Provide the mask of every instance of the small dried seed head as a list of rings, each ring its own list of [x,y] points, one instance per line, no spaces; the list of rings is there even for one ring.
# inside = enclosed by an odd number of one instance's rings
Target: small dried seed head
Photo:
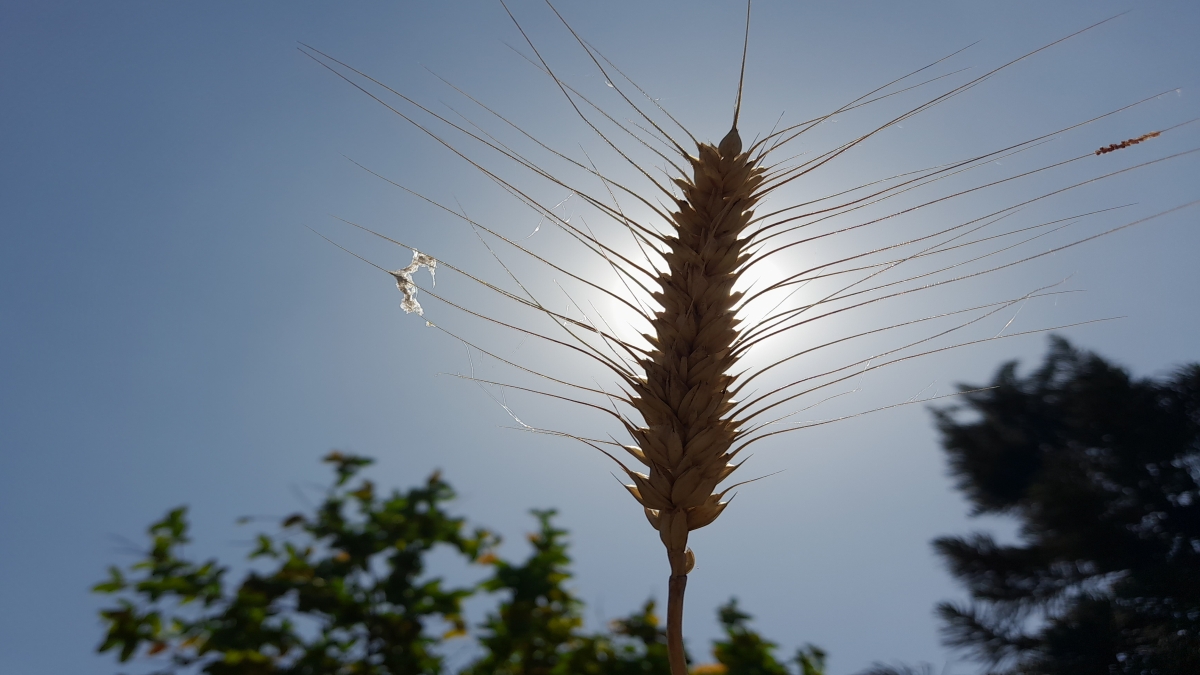
[[[1109,145],[1096,150],[1094,154],[1099,155],[1106,154],[1117,150],[1126,148],[1140,143],[1146,140],[1160,136],[1162,132],[1158,131],[1153,131],[1136,138],[1128,139],[1119,143]]]

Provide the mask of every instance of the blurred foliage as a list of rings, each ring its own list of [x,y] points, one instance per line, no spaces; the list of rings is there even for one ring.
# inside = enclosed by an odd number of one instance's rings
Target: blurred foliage
[[[1049,674],[1200,673],[1200,365],[1189,365],[1160,380],[1138,380],[1094,354],[1076,350],[1062,338],[1054,338],[1044,365],[1025,378],[1017,376],[1015,362],[1002,366],[989,389],[963,393],[964,405],[935,412],[953,474],[977,513],[1011,515],[1020,521],[1020,544],[1005,545],[982,533],[937,539],[934,547],[972,594],[970,605],[941,604],[947,643],[969,649],[996,673]]]
[[[668,675],[666,637],[651,600],[629,617],[612,622],[606,632],[592,634],[583,630],[583,602],[571,591],[566,532],[553,526],[554,511],[534,511],[540,528],[528,537],[534,551],[519,565],[496,556],[499,537],[483,529],[470,530],[463,519],[449,515],[443,507],[455,494],[436,472],[422,486],[380,497],[371,481],[357,478],[370,459],[333,451],[323,460],[334,467],[335,481],[314,513],[288,515],[277,534],[260,534],[249,556],[252,569],[236,584],[229,583],[230,568],[213,559],[199,564],[184,557],[181,549],[190,541],[185,508],[176,508],[148,528],[152,544],[146,556],[126,570],[110,567],[108,580],[94,586],[96,592],[115,596],[116,606],[100,611],[108,631],[98,651],[114,651],[121,662],[142,661],[158,675],[193,673],[217,675],[395,675],[446,673],[448,647],[456,640],[474,637],[473,661],[457,671],[463,675]],[[809,644],[796,655],[794,672],[775,659],[775,646],[748,627],[749,618],[732,600],[718,612],[726,637],[714,644],[715,662],[694,666],[693,673],[741,675],[823,675],[825,653]],[[436,548],[449,549],[466,563],[485,567],[490,573],[480,584],[452,588],[426,570],[426,555]],[[487,593],[500,600],[473,634],[462,612],[465,599]]]
[[[747,627],[747,622],[752,617],[738,609],[736,599],[731,599],[729,603],[719,608],[718,616],[726,634],[727,639],[715,642],[713,651],[718,663],[724,668],[715,672],[736,673],[740,675],[788,675],[791,671],[775,659],[774,652],[776,645],[763,639],[760,635]],[[810,644],[799,650],[795,658],[801,675],[823,675],[826,655],[824,651]]]

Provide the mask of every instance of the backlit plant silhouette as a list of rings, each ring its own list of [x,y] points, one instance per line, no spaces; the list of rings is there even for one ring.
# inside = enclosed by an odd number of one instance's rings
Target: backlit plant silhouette
[[[1118,167],[1103,164],[1107,154],[1157,137],[1171,129],[1131,130],[1128,140],[1059,157],[1034,168],[994,176],[995,163],[1152,100],[1154,95],[1024,140],[899,174],[864,177],[851,184],[766,210],[763,200],[816,181],[839,160],[888,129],[970,91],[998,73],[1097,26],[1091,26],[977,75],[942,71],[958,52],[919,68],[818,117],[764,131],[748,143],[738,128],[743,88],[738,82],[731,127],[717,143],[702,142],[549,6],[604,84],[599,93],[563,78],[511,12],[526,58],[559,91],[594,141],[625,171],[602,170],[591,154],[561,151],[450,83],[475,108],[477,118],[433,108],[311,46],[301,49],[481,173],[578,246],[543,252],[491,223],[392,183],[472,227],[503,270],[496,280],[455,265],[452,254],[422,251],[406,242],[367,230],[413,252],[410,265],[395,271],[370,263],[395,278],[404,311],[425,316],[426,324],[512,369],[517,382],[476,379],[484,385],[567,401],[608,417],[625,438],[591,438],[569,430],[522,427],[580,441],[614,460],[666,549],[669,565],[668,631],[673,675],[683,675],[682,614],[684,587],[695,558],[688,546],[689,532],[711,524],[727,506],[731,478],[749,446],[769,437],[831,422],[789,423],[798,411],[843,392],[864,372],[1003,336],[971,334],[967,329],[1027,301],[1065,292],[1051,285],[897,320],[880,309],[917,294],[985,277],[1183,208],[1190,203],[1065,239],[1042,239],[1093,217],[1111,217],[1120,204],[1038,219],[1032,208],[1078,189],[1194,150]],[[482,325],[500,328],[591,364],[609,378],[611,387],[572,379],[550,366],[512,358],[474,334],[427,316],[419,298],[430,298]],[[476,284],[488,296],[455,298],[418,284],[420,268],[447,270]],[[829,142],[827,121],[850,115],[878,114],[861,132]],[[1088,160],[1097,163],[1088,178],[1050,186],[1053,171]],[[567,217],[561,203],[544,202],[526,180],[566,193],[580,212]],[[998,207],[976,197],[1005,192],[1015,185],[1026,192]],[[894,335],[890,346],[851,353],[844,350]],[[744,79],[751,24],[748,8],[741,54]],[[833,240],[855,242],[849,254],[820,248]],[[529,280],[550,273],[559,287],[551,292]],[[814,338],[811,327],[837,325],[841,333]],[[837,324],[849,315],[874,325]]]

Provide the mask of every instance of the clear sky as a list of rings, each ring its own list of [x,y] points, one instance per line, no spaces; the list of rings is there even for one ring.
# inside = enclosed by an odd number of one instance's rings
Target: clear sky
[[[316,499],[326,476],[316,459],[334,447],[374,456],[379,485],[410,486],[439,466],[461,495],[455,510],[506,535],[505,556],[521,558],[529,508],[556,507],[572,537],[577,588],[594,628],[666,592],[667,566],[660,543],[601,455],[561,439],[523,433],[490,395],[505,400],[521,421],[582,433],[617,433],[590,415],[444,374],[513,375],[401,311],[392,280],[313,235],[308,225],[388,268],[403,267],[412,254],[358,234],[330,216],[355,220],[497,281],[505,277],[464,224],[366,173],[347,158],[539,249],[571,269],[604,271],[456,156],[295,50],[298,41],[314,45],[446,115],[462,113],[505,139],[516,137],[424,69],[428,67],[570,156],[631,175],[573,113],[556,87],[507,46],[529,51],[497,2],[306,3],[10,2],[0,7],[0,355],[0,674],[113,672],[112,659],[93,655],[101,633],[90,589],[110,563],[128,564],[147,524],[173,505],[192,505],[196,555],[241,559],[254,530],[232,524],[241,515],[284,516]],[[774,207],[1027,140],[1162,92],[1159,99],[921,192],[928,197],[1031,169],[1200,116],[1200,6],[1193,2],[810,2],[760,0],[752,24],[742,130],[747,139],[829,111],[901,75],[978,41],[929,74],[971,69],[819,126],[780,158],[823,150],[1012,58],[1125,10],[1128,14],[1004,71],[945,104],[891,128],[808,180],[771,198]],[[747,487],[715,525],[692,536],[699,563],[689,586],[686,634],[697,652],[718,632],[714,608],[733,595],[786,654],[808,641],[829,650],[833,675],[847,675],[875,661],[924,661],[974,673],[938,644],[932,605],[962,595],[931,553],[929,539],[982,526],[1012,536],[1008,522],[971,520],[950,483],[925,406],[916,404],[763,442],[744,474],[781,473]],[[1146,376],[1199,357],[1200,209],[1193,207],[985,278],[854,315],[843,330],[1015,297],[1048,284],[1082,292],[1014,305],[956,338],[972,340],[1108,317],[1125,317],[1061,332]],[[728,129],[740,53],[743,5],[737,2],[563,2],[559,6],[576,28],[700,138],[715,141]],[[1002,231],[1125,204],[1021,248],[1028,256],[1200,198],[1200,155],[1187,155],[1107,179],[1013,214]],[[794,418],[814,420],[952,391],[956,382],[983,383],[1004,359],[1039,360],[1046,340],[1038,335],[999,340],[866,374],[849,385],[857,391]],[[925,233],[1084,179],[1200,147],[1200,122],[1130,148],[949,204],[897,225]],[[517,0],[511,6],[564,78],[621,118],[629,115],[540,2]],[[604,374],[455,318],[451,309],[421,295],[429,315],[511,356],[529,358],[585,383]],[[775,275],[804,259],[874,249],[909,231],[866,231],[779,259]],[[459,138],[452,141],[551,207],[568,195]],[[506,257],[564,311],[569,304],[548,275]],[[488,304],[443,267],[437,289]],[[818,359],[795,363],[791,380],[826,365]],[[783,348],[834,335],[816,330],[795,335]],[[557,212],[587,220],[576,199]]]

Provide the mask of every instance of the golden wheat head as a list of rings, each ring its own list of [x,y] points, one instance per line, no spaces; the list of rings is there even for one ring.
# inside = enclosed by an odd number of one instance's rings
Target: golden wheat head
[[[631,404],[641,415],[646,425],[627,429],[638,445],[626,449],[647,468],[647,473],[628,471],[635,484],[626,487],[640,503],[667,548],[673,575],[688,573],[692,557],[686,553],[688,532],[708,525],[718,517],[726,505],[716,487],[735,470],[733,446],[738,434],[738,420],[728,415],[734,407],[735,377],[730,374],[737,360],[734,349],[739,332],[735,308],[742,294],[732,290],[748,258],[746,230],[752,219],[764,171],[744,152],[738,131],[733,128],[719,145],[699,144],[696,157],[689,157],[693,176],[674,180],[682,194],[671,222],[673,232],[665,238],[665,270],[656,275],[653,298],[661,308],[650,321],[655,334],[645,336],[652,348],[639,362],[645,375],[634,382]]]

